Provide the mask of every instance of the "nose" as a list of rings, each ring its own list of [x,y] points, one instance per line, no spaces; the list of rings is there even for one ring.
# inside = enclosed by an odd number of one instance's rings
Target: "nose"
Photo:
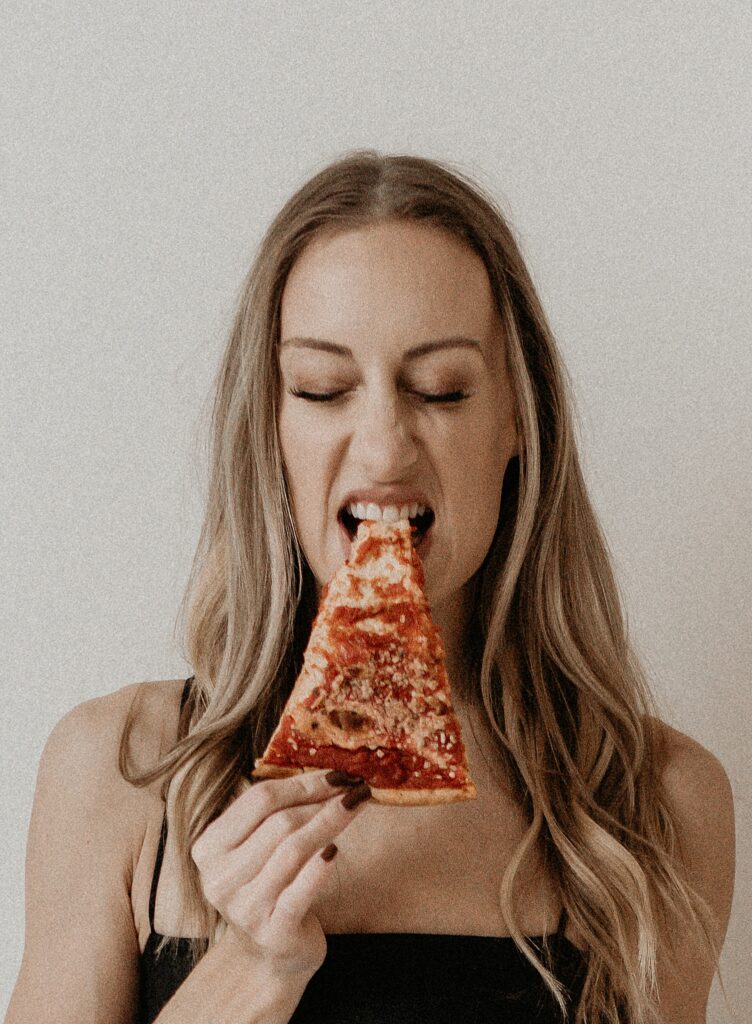
[[[412,429],[410,411],[400,406],[399,397],[381,392],[359,408],[353,432],[351,451],[365,476],[374,482],[386,482],[402,478],[416,465],[419,455],[419,446]]]

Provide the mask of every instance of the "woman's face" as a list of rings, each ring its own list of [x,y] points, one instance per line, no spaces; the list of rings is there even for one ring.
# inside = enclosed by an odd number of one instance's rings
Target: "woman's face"
[[[278,430],[299,542],[319,586],[328,581],[347,555],[350,541],[341,511],[351,502],[384,506],[427,505],[434,521],[417,549],[423,561],[428,598],[433,611],[454,606],[486,556],[497,526],[504,471],[516,448],[513,400],[505,366],[501,329],[484,263],[469,247],[438,227],[394,221],[317,237],[293,265],[282,296],[279,358],[282,384]]]

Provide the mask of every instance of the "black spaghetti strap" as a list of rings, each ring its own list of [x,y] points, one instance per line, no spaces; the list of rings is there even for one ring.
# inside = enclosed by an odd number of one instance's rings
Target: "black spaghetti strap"
[[[563,904],[561,911],[555,934],[560,937],[564,937],[568,921],[568,917],[567,910]]]
[[[149,923],[151,932],[155,932],[154,921],[154,917],[158,884],[163,860],[167,835],[167,817],[164,813],[159,843],[155,862],[150,894],[149,905]]]
[[[164,855],[168,831],[167,816],[165,807],[157,852],[151,885],[149,904],[149,923],[151,931],[154,932],[154,919],[157,891]],[[181,716],[190,692],[190,686],[195,677],[192,676],[185,680],[181,696],[180,711]]]

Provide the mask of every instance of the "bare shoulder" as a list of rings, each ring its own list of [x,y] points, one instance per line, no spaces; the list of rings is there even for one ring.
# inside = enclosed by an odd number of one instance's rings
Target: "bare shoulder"
[[[131,895],[134,876],[151,822],[161,814],[158,784],[138,786],[126,780],[120,769],[121,737],[130,724],[134,767],[139,772],[155,766],[161,752],[175,737],[182,680],[130,685],[112,694],[82,703],[66,714],[52,730],[41,757],[28,835],[26,862],[26,925],[22,964],[7,1019],[20,1023],[48,1019],[50,1005],[56,1005],[60,1021],[107,1020],[115,1024],[133,1020],[137,998],[139,938],[133,912]]]
[[[177,722],[176,717],[184,680],[179,679],[130,684],[110,694],[84,701],[65,714],[54,728],[45,748],[45,754],[67,751],[71,753],[84,752],[97,758],[101,768],[111,761],[112,745],[118,744],[127,720],[133,718],[133,740],[137,748],[145,754],[151,748],[158,748],[174,734]]]
[[[686,880],[710,913],[713,944],[718,954],[724,944],[732,903],[735,868],[735,835],[733,797],[727,773],[716,756],[695,740],[662,722],[652,719],[657,741],[657,764],[664,802],[670,814],[676,843],[675,850]],[[706,1021],[707,1003],[716,963],[699,931],[695,928],[672,928],[666,942],[659,951],[658,978],[662,1020],[698,1023]]]
[[[117,807],[120,814],[139,803],[138,790],[124,779],[119,766],[121,741],[126,724],[130,725],[129,749],[133,768],[141,772],[154,765],[174,740],[183,679],[131,684],[113,693],[83,702],[64,715],[51,732],[41,758],[37,788],[43,797],[46,791],[64,788],[69,795],[75,797],[84,812],[86,807],[104,810]]]
[[[717,757],[696,740],[661,722],[657,723],[661,742],[659,768],[665,796],[675,820],[679,850],[694,886],[710,905],[718,919],[722,936],[725,932],[730,911],[735,867],[735,831],[733,793],[728,775]]]
[[[716,756],[696,740],[664,723],[656,721],[660,739],[659,771],[665,791],[675,811],[680,817],[706,820],[711,816],[717,816],[719,820],[731,814],[733,820],[733,799],[730,781],[724,767]]]

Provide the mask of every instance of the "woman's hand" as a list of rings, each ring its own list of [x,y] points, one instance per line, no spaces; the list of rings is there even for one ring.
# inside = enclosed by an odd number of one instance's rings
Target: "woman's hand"
[[[368,786],[339,772],[306,772],[288,779],[258,781],[242,794],[204,832],[192,847],[192,857],[198,867],[205,897],[216,908],[228,924],[227,942],[240,943],[277,975],[313,975],[326,957],[326,941],[321,925],[309,907],[331,871],[336,848],[332,841],[348,826],[370,793]]]

